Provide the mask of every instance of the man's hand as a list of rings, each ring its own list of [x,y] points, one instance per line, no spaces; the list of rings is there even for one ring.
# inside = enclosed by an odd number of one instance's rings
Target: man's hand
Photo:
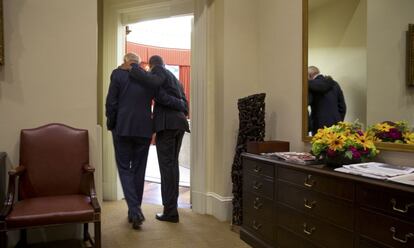
[[[120,66],[118,67],[123,70],[127,70],[130,71],[132,67],[130,62],[125,62]]]
[[[183,112],[186,117],[190,114],[189,113],[187,102],[182,99],[180,99],[181,102],[183,106]]]

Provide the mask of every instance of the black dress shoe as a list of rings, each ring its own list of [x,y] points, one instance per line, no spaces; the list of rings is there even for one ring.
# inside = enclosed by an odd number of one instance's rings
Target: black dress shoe
[[[177,215],[167,215],[162,213],[158,213],[157,215],[156,213],[156,219],[161,221],[165,221],[174,223],[178,223],[179,221],[179,216]]]
[[[145,216],[143,214],[141,209],[138,209],[138,218],[142,220],[142,222],[145,221]],[[133,222],[133,218],[130,214],[128,210],[128,222],[131,223]]]
[[[139,216],[131,218],[132,226],[133,229],[139,229],[142,224],[144,220],[142,217]]]
[[[141,209],[138,209],[138,216],[143,220],[141,221],[145,221],[145,216],[143,214]]]

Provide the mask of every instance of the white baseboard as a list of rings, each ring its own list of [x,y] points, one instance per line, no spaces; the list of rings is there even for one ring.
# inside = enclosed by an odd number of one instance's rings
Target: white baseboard
[[[192,191],[192,195],[191,195],[193,211],[203,214],[207,214],[212,215],[220,221],[228,221],[231,219],[232,207],[232,201],[233,197],[225,197],[213,192],[209,192],[205,193],[202,192]]]

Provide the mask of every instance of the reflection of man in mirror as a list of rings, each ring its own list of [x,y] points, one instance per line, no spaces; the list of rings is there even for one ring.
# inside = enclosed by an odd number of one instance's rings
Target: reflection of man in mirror
[[[309,131],[315,134],[319,128],[328,127],[344,120],[346,112],[346,106],[343,93],[338,83],[329,76],[321,75],[319,69],[314,66],[308,66],[308,105],[310,106],[309,125]]]

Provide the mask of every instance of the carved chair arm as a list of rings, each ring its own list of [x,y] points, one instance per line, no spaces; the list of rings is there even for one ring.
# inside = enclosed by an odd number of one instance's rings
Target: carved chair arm
[[[98,201],[95,187],[94,178],[93,174],[90,175],[90,180],[89,185],[90,183],[90,188],[89,192],[90,192],[91,203],[96,213],[97,212],[101,212],[101,209]]]
[[[95,211],[96,212],[100,212],[100,206],[97,198],[94,180],[94,176],[93,173],[95,172],[95,168],[88,164],[87,164],[83,166],[83,171],[84,169],[86,179],[85,192],[90,198],[91,200],[91,204]]]
[[[13,177],[22,175],[25,171],[26,169],[24,166],[20,165],[18,166],[17,167],[13,169],[8,172],[9,176],[12,176]]]
[[[14,169],[8,172],[9,176],[8,189],[6,197],[0,213],[0,221],[4,221],[6,217],[10,212],[12,210],[12,206],[14,202],[15,197],[16,185],[16,178],[24,173],[26,169],[25,167],[20,165]]]
[[[94,173],[95,172],[95,168],[88,164],[85,164],[83,167],[84,172],[90,173]]]

